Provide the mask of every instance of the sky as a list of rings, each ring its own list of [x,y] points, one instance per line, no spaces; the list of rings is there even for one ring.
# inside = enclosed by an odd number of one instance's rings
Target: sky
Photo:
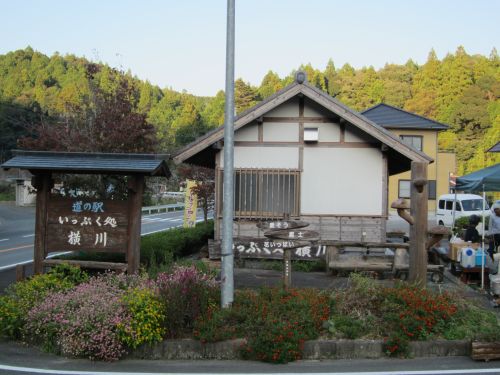
[[[235,75],[257,86],[269,69],[284,77],[302,64],[311,63],[313,67],[323,70],[331,57],[337,69],[347,62],[356,68],[372,65],[377,69],[388,63],[404,64],[410,57],[419,64],[424,64],[432,47],[440,59],[462,45],[469,54],[489,55],[493,47],[500,48],[500,0],[255,0],[236,0],[236,34]],[[54,53],[78,55],[131,72],[139,78],[160,86],[204,96],[212,96],[225,85],[226,0],[15,0],[0,0],[0,55],[29,46],[50,56]]]

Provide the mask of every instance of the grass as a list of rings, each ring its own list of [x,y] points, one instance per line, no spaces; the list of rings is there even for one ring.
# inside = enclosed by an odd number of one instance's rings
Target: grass
[[[0,183],[0,201],[15,201],[15,187],[13,184],[7,183]]]

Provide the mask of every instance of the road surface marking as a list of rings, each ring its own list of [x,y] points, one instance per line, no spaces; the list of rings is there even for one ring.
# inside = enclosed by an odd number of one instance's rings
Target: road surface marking
[[[0,267],[0,271],[13,268],[19,265],[21,265],[28,264],[33,262],[33,260],[29,260],[25,261],[9,265],[3,266]],[[52,254],[46,257],[48,260],[48,258],[52,258],[57,256],[71,253],[73,252],[70,251],[66,252],[60,252]]]
[[[162,374],[189,375],[193,375],[193,373],[179,373],[157,372],[135,372],[93,371],[82,371],[41,369],[16,366],[0,365],[0,370],[14,371],[19,372],[27,372],[39,374],[75,375],[158,375]],[[413,375],[460,374],[464,374],[477,373],[481,374],[494,373],[498,373],[498,368],[494,369],[469,369],[465,370],[461,369],[455,370],[439,370],[409,371],[405,370],[395,371],[373,372],[356,372],[357,375],[400,375],[402,374]],[[316,375],[350,375],[355,374],[352,372],[330,372],[326,373],[313,373]],[[241,375],[250,374],[252,373],[228,373],[224,375]],[[279,375],[295,375],[298,373],[290,373],[280,372]]]
[[[22,236],[24,238],[32,237],[36,235],[34,234],[31,234]]]
[[[11,248],[0,250],[0,253],[2,253],[15,250],[26,248],[33,247],[33,244],[29,244],[31,245],[18,246],[18,247]]]
[[[10,239],[6,238],[4,239],[0,239],[0,242],[7,241]]]

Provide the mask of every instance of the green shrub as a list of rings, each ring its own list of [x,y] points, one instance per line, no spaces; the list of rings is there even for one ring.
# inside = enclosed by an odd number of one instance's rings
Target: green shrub
[[[177,228],[166,231],[143,236],[141,240],[141,262],[147,269],[157,267],[161,265],[168,265],[173,263],[173,261],[179,258],[190,255],[196,252],[207,243],[208,239],[213,237],[213,220],[206,223],[199,223],[193,228]]]
[[[87,280],[89,276],[78,268],[67,265],[58,265],[50,270],[47,274],[36,275],[27,280],[13,284],[7,288],[5,296],[0,297],[0,334],[12,338],[19,338],[26,321],[26,317],[31,308],[43,301],[49,293],[70,289],[76,285]]]
[[[248,336],[247,343],[241,351],[243,358],[248,359],[257,359],[265,362],[284,363],[301,359],[303,347],[305,340],[309,338],[302,328],[298,321],[280,320],[275,320],[267,319],[262,324],[255,328],[254,333]]]
[[[209,306],[204,315],[194,322],[193,336],[203,343],[210,342],[214,342],[244,337],[246,333],[247,316],[238,308],[221,308],[217,305]]]
[[[10,183],[1,183],[0,181],[0,201],[15,201],[15,185],[14,185]]]
[[[167,318],[165,322],[166,333],[168,337],[179,337],[186,333],[191,332],[196,319],[206,313],[210,306],[215,306],[219,304],[220,294],[219,284],[211,276],[198,271],[194,266],[188,267],[176,266],[171,274],[160,273],[157,278],[157,283],[161,299],[165,306],[165,311]]]
[[[122,298],[122,302],[125,306],[126,310],[130,316],[130,320],[125,320],[117,325],[118,335],[121,341],[131,348],[136,348],[142,344],[158,342],[162,340],[164,334],[164,330],[163,326],[165,318],[164,307],[154,290],[149,288],[139,287],[127,290]]]
[[[329,332],[335,335],[340,334],[342,338],[355,339],[364,336],[366,328],[364,322],[356,318],[349,316],[341,316],[337,315],[328,320],[328,326]]]
[[[258,292],[246,290],[236,292],[234,302],[230,310],[226,311],[213,306],[203,315],[198,318],[194,327],[194,336],[204,342],[208,342],[246,336],[247,344],[240,350],[244,358],[280,363],[292,361],[300,358],[304,340],[317,338],[322,329],[323,322],[327,320],[330,312],[330,308],[328,295],[312,289],[297,289],[284,290],[280,288],[262,288]]]
[[[443,334],[443,337],[450,340],[463,339],[471,339],[483,341],[500,341],[500,326],[496,315],[494,312],[485,310],[476,306],[469,302],[464,300],[458,300],[458,311],[452,319],[449,325]]]

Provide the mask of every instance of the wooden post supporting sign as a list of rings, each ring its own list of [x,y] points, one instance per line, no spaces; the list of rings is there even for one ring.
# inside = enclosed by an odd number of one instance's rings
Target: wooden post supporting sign
[[[414,224],[410,226],[410,248],[409,281],[424,287],[426,283],[427,267],[427,257],[426,246],[428,219],[428,202],[427,171],[428,163],[424,162],[417,162],[413,161],[411,164],[411,209],[410,207],[411,216],[414,220]]]
[[[285,289],[291,287],[292,261],[292,250],[297,247],[308,245],[313,241],[319,239],[319,233],[314,231],[300,229],[309,225],[309,223],[300,221],[291,221],[285,216],[284,220],[280,221],[266,222],[258,224],[258,227],[262,229],[270,229],[263,233],[265,237],[275,240],[289,240],[290,244],[283,248],[283,285]]]
[[[128,190],[128,214],[129,218],[128,227],[128,233],[127,250],[126,254],[128,267],[127,272],[131,274],[137,273],[139,269],[140,257],[141,210],[142,204],[142,197],[144,189],[144,175],[138,175],[132,177],[129,183]]]
[[[46,243],[47,227],[47,212],[48,202],[52,186],[51,173],[47,173],[33,176],[32,185],[37,189],[36,202],[35,229],[34,252],[34,274],[43,274],[43,262],[47,253]]]

